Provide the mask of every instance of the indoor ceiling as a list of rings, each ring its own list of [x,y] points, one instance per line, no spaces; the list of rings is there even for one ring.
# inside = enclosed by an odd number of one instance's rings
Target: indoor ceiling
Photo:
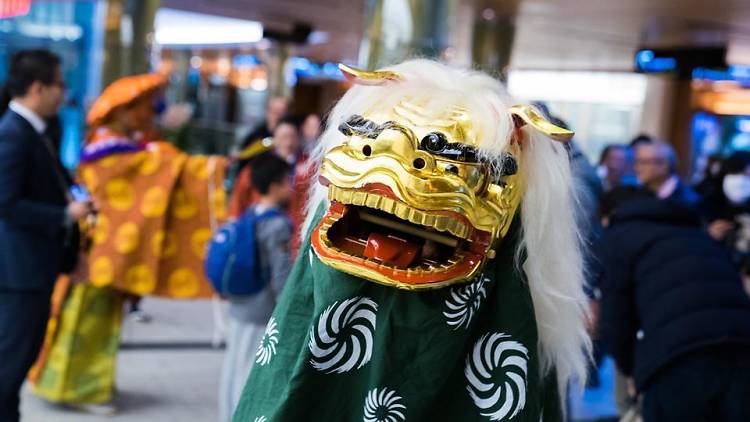
[[[633,52],[640,46],[732,45],[736,51],[750,51],[750,0],[456,0],[447,0],[461,3],[470,2],[476,7],[478,20],[484,7],[492,7],[498,16],[515,15],[515,38],[511,67],[524,69],[633,70]],[[327,37],[327,41],[299,48],[295,51],[317,61],[339,61],[356,62],[361,39],[364,32],[364,0],[162,0],[162,6],[172,8],[260,21],[268,29],[290,31],[295,21],[308,23]],[[750,65],[750,52],[745,59]],[[430,4],[428,0],[415,3]]]
[[[522,0],[516,20],[516,31],[512,67],[517,68],[552,69],[582,69],[631,70],[633,66],[633,54],[638,47],[672,47],[701,45],[711,46],[732,44],[736,47],[750,44],[750,1],[746,0]]]
[[[358,0],[162,0],[162,7],[258,21],[266,28],[276,31],[290,32],[295,22],[310,24],[324,38],[319,41],[326,41],[295,48],[295,53],[306,56],[315,61],[339,61],[356,62],[361,38],[363,33],[364,1]]]

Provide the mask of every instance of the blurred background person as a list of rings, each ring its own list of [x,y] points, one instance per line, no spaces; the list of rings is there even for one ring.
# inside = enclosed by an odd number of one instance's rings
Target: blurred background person
[[[597,174],[601,181],[604,192],[609,192],[626,182],[625,178],[632,174],[632,163],[628,146],[617,144],[612,144],[605,147],[600,156],[599,163],[597,170]]]
[[[273,135],[273,150],[274,154],[282,159],[292,166],[296,165],[299,161],[303,159],[303,149],[301,143],[300,131],[294,119],[287,117],[280,120]]]
[[[257,225],[255,238],[261,271],[268,275],[267,285],[260,291],[249,297],[230,298],[227,346],[220,382],[219,401],[219,422],[230,422],[254,363],[259,362],[263,364],[269,350],[264,353],[258,347],[270,348],[276,345],[261,345],[268,322],[291,269],[290,243],[292,234],[291,225],[287,217],[282,214],[277,216],[270,216]],[[246,211],[259,216],[269,212],[286,211],[294,193],[289,174],[292,168],[286,161],[275,155],[269,155],[254,164],[252,176],[252,187],[259,194],[258,201]],[[269,329],[275,329],[275,325],[269,325]]]
[[[699,201],[698,195],[677,176],[677,160],[674,150],[670,145],[662,143],[640,143],[635,150],[635,172],[639,182],[659,199],[667,199],[684,202],[693,205],[697,205]]]
[[[95,414],[110,415],[115,413],[114,394],[116,359],[121,329],[123,308],[126,298],[136,303],[140,299],[109,286],[94,286],[87,277],[80,279],[61,279],[56,283],[51,319],[45,344],[29,377],[33,385],[32,390],[34,394],[48,401],[73,407]],[[92,107],[88,117],[92,125],[83,154],[83,161],[88,162],[104,158],[144,150],[142,135],[153,128],[155,114],[154,105],[156,92],[163,83],[163,79],[153,75],[144,75],[118,80],[106,89]],[[95,223],[90,235],[96,242],[107,235],[107,224],[114,219],[103,211],[98,217],[101,226],[97,228]],[[100,271],[91,273],[93,280],[100,275]]]
[[[277,123],[275,132],[272,139],[272,143],[270,151],[257,156],[248,162],[250,165],[245,166],[240,172],[237,177],[232,192],[229,209],[229,216],[233,218],[237,218],[250,206],[257,202],[259,195],[253,188],[252,183],[252,171],[253,163],[261,161],[270,154],[272,154],[282,159],[294,168],[297,164],[299,160],[303,158],[300,146],[300,135],[299,130],[294,119],[288,117],[284,117]]]
[[[629,146],[632,150],[636,150],[640,146],[654,143],[654,139],[649,135],[641,133],[633,138],[630,142]]]
[[[321,120],[317,114],[313,113],[307,115],[303,121],[301,128],[302,147],[305,153],[309,153],[315,145],[322,131]]]
[[[705,165],[698,181],[693,187],[694,191],[702,198],[707,198],[716,194],[721,188],[721,183],[724,157],[719,154],[713,154],[708,157],[705,162]]]
[[[300,144],[301,135],[294,119],[285,116],[278,124],[273,137],[272,151],[259,155],[250,161],[250,165],[244,167],[238,176],[231,195],[229,211],[229,216],[233,218],[239,218],[247,209],[258,201],[259,193],[252,187],[252,169],[255,163],[263,162],[270,155],[280,158],[290,165],[292,170],[290,176],[294,192],[289,204],[287,211],[292,222],[293,232],[291,246],[292,256],[295,257],[301,240],[300,230],[305,216],[305,207],[310,180],[313,169],[308,165],[307,156],[304,146]]]
[[[289,103],[287,99],[283,97],[272,97],[267,101],[264,122],[252,130],[244,139],[241,145],[243,149],[255,142],[257,142],[269,137],[273,136],[275,130],[280,122],[287,114]]]
[[[625,185],[612,190],[601,199],[599,211],[601,216],[601,223],[605,232],[609,226],[611,217],[615,208],[627,202],[631,202],[638,199],[649,199],[653,196],[647,191],[636,185]],[[618,417],[623,418],[627,415],[640,415],[640,409],[638,405],[637,396],[629,376],[626,375],[614,364],[614,376],[613,397]],[[597,256],[593,263],[594,281],[592,288],[597,291],[600,305],[599,312],[595,314],[598,318],[594,320],[596,324],[596,333],[608,355],[610,347],[604,333],[601,308],[602,304],[602,286],[605,275],[601,252],[603,246],[601,237],[593,248],[597,251]]]
[[[91,211],[89,202],[74,202],[68,190],[72,182],[64,171],[52,142],[46,133],[48,120],[55,117],[63,101],[65,87],[58,57],[46,50],[29,50],[20,52],[12,57],[6,88],[8,97],[12,99],[0,122],[0,420],[11,422],[19,420],[19,390],[42,344],[50,308],[50,298],[55,280],[60,272],[72,270],[70,262],[65,262],[65,248],[77,250],[73,234],[76,222]]]
[[[645,422],[696,421],[750,421],[750,403],[746,399],[750,386],[750,299],[744,292],[736,270],[727,253],[708,237],[701,225],[701,219],[696,209],[683,201],[623,198],[620,204],[615,205],[599,249],[604,270],[602,315],[605,337],[619,369],[633,379],[634,387],[644,396],[643,413]]]
[[[717,180],[718,189],[714,189],[712,193],[703,200],[703,209],[708,222],[708,232],[712,238],[722,243],[730,253],[734,262],[738,267],[747,283],[750,272],[750,152],[744,151],[738,151],[729,156],[724,163],[721,174]]]

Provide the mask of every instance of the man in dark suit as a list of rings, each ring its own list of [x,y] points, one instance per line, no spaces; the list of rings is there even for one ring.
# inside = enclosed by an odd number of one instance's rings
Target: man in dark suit
[[[61,269],[65,242],[76,221],[90,212],[90,203],[69,201],[67,181],[54,149],[53,143],[45,134],[48,120],[56,115],[62,102],[64,91],[59,58],[44,50],[20,51],[12,58],[6,89],[12,99],[6,112],[0,119],[0,422],[14,422],[19,420],[19,392],[27,372],[36,358],[43,341],[50,305],[50,297],[54,282]]]

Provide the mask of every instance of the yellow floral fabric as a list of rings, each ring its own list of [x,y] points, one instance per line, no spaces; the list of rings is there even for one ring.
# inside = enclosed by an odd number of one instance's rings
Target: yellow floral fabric
[[[55,315],[50,320],[44,351],[44,359],[40,359],[32,370],[30,378],[33,382],[32,390],[34,394],[50,401],[66,403],[104,403],[112,399],[115,376],[116,353],[118,348],[122,317],[123,299],[124,295],[110,288],[100,288],[84,284],[68,285],[59,281],[55,289],[65,295],[59,315]]]
[[[131,153],[113,154],[101,159],[82,164],[79,170],[80,177],[99,207],[99,213],[92,234],[93,244],[89,259],[91,284],[98,287],[108,286],[137,295],[152,295],[182,299],[211,297],[213,291],[204,276],[203,265],[207,243],[210,239],[212,223],[219,224],[226,218],[226,193],[224,185],[225,158],[187,155],[164,143],[151,143],[145,150]]]

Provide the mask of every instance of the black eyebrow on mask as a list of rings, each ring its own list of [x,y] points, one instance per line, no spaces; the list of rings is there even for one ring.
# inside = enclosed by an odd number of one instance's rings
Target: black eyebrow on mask
[[[376,139],[384,131],[388,129],[396,130],[401,132],[412,140],[415,139],[414,133],[407,127],[393,121],[387,121],[379,125],[376,123],[359,115],[353,115],[339,125],[338,130],[346,136],[356,135],[370,139]]]
[[[384,129],[378,124],[359,115],[353,115],[339,125],[338,130],[343,134],[347,136],[356,135],[372,139],[377,138]]]
[[[340,132],[346,136],[356,135],[370,139],[376,139],[384,130],[389,129],[398,130],[405,134],[414,138],[414,136],[410,129],[393,121],[388,121],[381,124],[378,124],[360,115],[352,115],[345,121],[340,124],[338,128]],[[436,133],[431,133],[424,137],[419,143],[418,147],[419,149],[444,158],[469,163],[481,163],[485,160],[480,160],[478,151],[475,147],[465,144],[453,142],[446,142],[441,145],[439,149],[429,148],[427,140],[430,135],[437,134],[445,138],[444,134]],[[499,178],[516,174],[518,171],[518,165],[517,161],[513,155],[508,153],[503,153],[500,163],[499,169],[495,170],[495,177]]]

